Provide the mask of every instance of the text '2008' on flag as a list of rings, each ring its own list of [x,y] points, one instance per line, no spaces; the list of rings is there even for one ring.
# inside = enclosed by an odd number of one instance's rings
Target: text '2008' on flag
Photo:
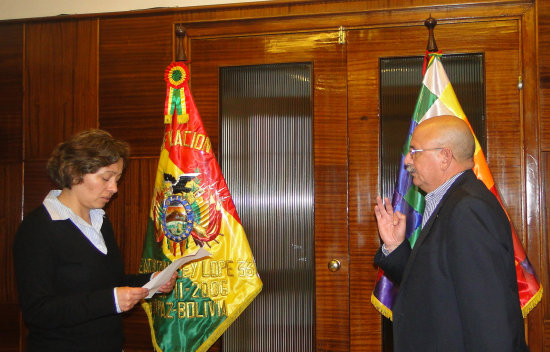
[[[431,53],[425,58],[429,59],[419,95],[413,115],[406,142],[403,147],[400,166],[392,201],[393,208],[407,216],[407,228],[406,237],[413,247],[421,230],[422,216],[424,209],[424,198],[417,187],[412,182],[412,178],[405,169],[404,160],[409,150],[412,134],[417,125],[423,121],[432,117],[443,115],[451,115],[460,118],[470,125],[459,103],[441,62],[441,53]],[[521,309],[524,317],[532,310],[541,299],[543,290],[527,257],[513,225],[511,222],[517,279]],[[383,271],[379,268],[374,290],[371,296],[371,303],[386,317],[392,320],[392,308],[398,289],[385,275]],[[476,175],[497,198],[502,205],[501,201],[480,145],[474,133],[475,143],[474,166],[473,170]]]
[[[217,161],[188,86],[189,70],[183,62],[174,62],[166,68],[165,79],[167,85],[164,115],[165,130],[155,182],[140,270],[142,272],[160,271],[174,261],[204,248],[210,253],[209,257],[189,263],[178,270],[178,278],[173,292],[154,296],[143,303],[150,325],[153,344],[156,351],[173,352],[206,351],[261,291],[262,285],[249,244]]]

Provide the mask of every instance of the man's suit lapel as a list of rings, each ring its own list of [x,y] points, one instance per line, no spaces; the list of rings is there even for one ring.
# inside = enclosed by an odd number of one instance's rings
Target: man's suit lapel
[[[413,263],[416,256],[423,242],[429,234],[432,226],[439,215],[441,209],[454,190],[464,183],[464,182],[468,177],[472,177],[468,174],[470,174],[474,177],[473,171],[467,170],[460,176],[458,178],[448,190],[445,194],[441,200],[425,225],[422,230],[413,248],[408,261],[405,271],[403,275],[402,283],[405,282],[411,267],[411,263]]]
[[[412,267],[414,262],[422,243],[428,235],[433,224],[435,220],[438,216],[439,211],[447,195],[452,190],[449,190],[445,196],[438,205],[432,214],[430,218],[423,228],[417,239],[410,255],[406,266],[403,275],[401,283],[402,286],[407,281],[408,275]]]

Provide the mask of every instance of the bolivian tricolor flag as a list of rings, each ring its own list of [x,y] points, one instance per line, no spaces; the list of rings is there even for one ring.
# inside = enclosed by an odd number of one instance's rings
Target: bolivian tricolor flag
[[[412,179],[404,167],[404,159],[409,150],[411,137],[414,130],[419,123],[434,116],[447,115],[456,116],[469,123],[460,105],[444,69],[441,63],[440,53],[431,53],[427,56],[428,62],[419,96],[412,119],[407,140],[403,148],[399,174],[392,200],[393,207],[407,216],[407,228],[406,237],[413,247],[420,232],[424,207],[424,199],[417,186],[412,183]],[[519,295],[522,312],[524,317],[540,302],[543,290],[527,257],[513,225],[511,223]],[[392,307],[398,288],[379,270],[374,290],[371,296],[371,302],[385,317],[392,319]],[[502,206],[502,203],[478,140],[474,135],[476,147],[474,157],[475,166],[473,170],[477,176],[497,198]]]
[[[156,351],[172,352],[185,351],[206,351],[261,291],[262,285],[247,239],[219,166],[215,158],[210,141],[205,131],[188,86],[189,74],[188,68],[181,62],[175,62],[168,66],[165,75],[167,94],[164,115],[165,130],[155,184],[141,264],[140,272],[152,272],[161,270],[175,260],[192,253],[203,247],[211,253],[210,257],[187,264],[179,269],[175,289],[170,294],[158,294],[142,303],[150,322],[153,344]]]

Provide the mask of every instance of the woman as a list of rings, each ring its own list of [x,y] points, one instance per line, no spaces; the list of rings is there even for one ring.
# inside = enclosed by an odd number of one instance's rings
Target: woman
[[[28,351],[121,351],[123,342],[122,323],[120,313],[129,310],[148,294],[148,290],[141,287],[151,278],[151,274],[125,275],[121,255],[113,234],[112,226],[102,209],[117,191],[117,185],[127,161],[129,150],[127,143],[115,139],[107,132],[95,129],[82,132],[57,146],[47,164],[47,170],[50,177],[62,190],[51,190],[40,206],[25,217],[17,232],[14,243],[14,259],[19,298],[24,320],[29,329]],[[172,290],[176,276],[159,290],[166,293]]]

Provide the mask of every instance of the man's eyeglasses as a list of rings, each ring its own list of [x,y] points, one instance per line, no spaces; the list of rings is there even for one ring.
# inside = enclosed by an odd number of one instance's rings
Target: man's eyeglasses
[[[409,152],[411,156],[411,158],[414,158],[417,153],[428,151],[441,150],[446,148],[443,147],[438,147],[440,148],[421,149],[410,149]]]

